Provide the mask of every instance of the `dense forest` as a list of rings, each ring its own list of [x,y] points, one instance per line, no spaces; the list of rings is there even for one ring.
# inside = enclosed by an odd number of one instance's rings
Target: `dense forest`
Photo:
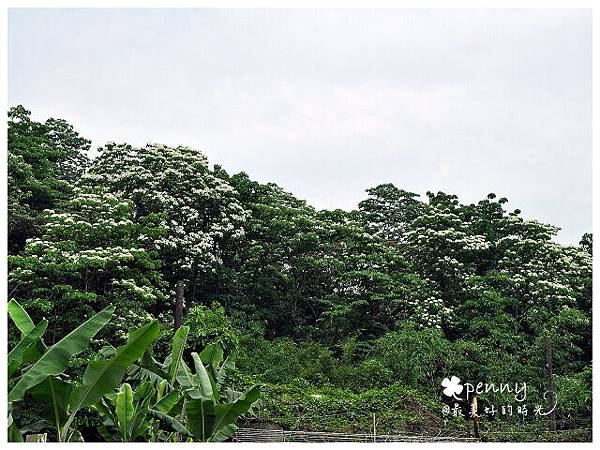
[[[111,390],[79,403],[81,411],[62,429],[41,412],[48,403],[39,386],[53,377],[26,383],[30,367],[45,358],[28,354],[50,352],[84,322],[111,313],[81,349],[52,374],[58,384],[73,383],[75,392],[86,386],[88,373],[124,354],[136,338],[149,332],[148,344],[127,361],[141,371],[149,367],[143,360],[162,361],[174,381],[177,341],[186,332],[186,354],[181,360],[201,374],[212,367],[206,349],[220,349],[210,380],[237,405],[247,396],[236,423],[268,424],[286,429],[371,433],[374,419],[380,433],[468,433],[470,420],[447,412],[452,403],[442,392],[442,379],[457,376],[465,383],[527,383],[527,415],[516,412],[519,405],[509,392],[479,394],[479,413],[483,440],[591,440],[592,370],[592,235],[586,233],[576,247],[556,243],[557,227],[523,217],[519,209],[509,210],[507,199],[492,193],[475,204],[464,204],[454,195],[438,191],[421,196],[388,183],[369,188],[355,210],[318,210],[275,184],[261,184],[243,172],[232,175],[194,148],[149,144],[143,148],[108,142],[92,160],[88,155],[91,143],[63,119],[36,122],[22,105],[8,111],[8,293],[14,315],[9,323],[9,349],[22,348],[29,335],[28,349],[11,353],[9,368],[10,423],[23,434],[47,432],[53,441],[73,436],[87,440],[178,440],[196,431],[142,400],[149,385],[123,369]],[[129,396],[155,415],[144,433],[119,433],[119,401]],[[533,414],[537,404],[547,409],[546,338],[551,337],[558,432],[547,438],[548,417]],[[183,333],[174,329],[176,286],[184,283]],[[181,419],[197,399],[190,393],[182,407],[174,398],[172,408]],[[214,440],[226,440],[234,430],[233,426],[213,433]],[[513,415],[489,412],[512,403]],[[172,425],[171,435],[155,428],[167,420]],[[32,331],[44,324],[43,341]],[[26,327],[17,318],[28,316]]]

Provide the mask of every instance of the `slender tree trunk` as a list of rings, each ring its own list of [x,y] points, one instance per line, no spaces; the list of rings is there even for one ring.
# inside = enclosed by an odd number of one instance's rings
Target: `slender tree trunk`
[[[177,282],[176,289],[175,317],[174,323],[174,327],[175,331],[182,325],[183,319],[184,297],[184,286],[185,288],[184,282],[181,280]]]
[[[192,284],[192,293],[191,298],[192,304],[196,304],[196,295],[197,279],[198,271],[196,270],[194,270],[194,272]]]

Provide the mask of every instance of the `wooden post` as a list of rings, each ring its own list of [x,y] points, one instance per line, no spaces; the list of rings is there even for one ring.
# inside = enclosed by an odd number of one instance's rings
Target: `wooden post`
[[[25,440],[26,442],[45,443],[47,442],[47,433],[42,433],[44,434],[35,434],[27,435]]]
[[[377,414],[373,413],[373,441],[375,444],[376,440],[376,415]]]
[[[473,429],[475,438],[480,439],[479,427],[478,422],[479,417],[478,412],[478,408],[477,397],[476,395],[472,395],[470,403],[470,412],[473,424]]]
[[[552,341],[550,336],[546,336],[545,343],[546,368],[548,388],[548,394],[549,392],[548,400],[549,408],[553,409],[549,416],[549,430],[555,433],[556,429],[556,416],[554,408],[555,408],[555,400],[554,383],[552,369]]]
[[[176,289],[175,317],[174,326],[175,332],[182,325],[183,319],[184,297],[184,286],[185,288],[184,282],[181,280],[177,282]]]

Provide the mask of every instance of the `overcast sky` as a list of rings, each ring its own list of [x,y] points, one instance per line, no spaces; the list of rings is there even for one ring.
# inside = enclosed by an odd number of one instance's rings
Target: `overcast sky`
[[[26,9],[9,11],[9,105],[24,104],[38,121],[51,116],[65,118],[96,147],[113,140],[142,145],[151,142],[188,145],[202,150],[213,163],[221,164],[230,173],[245,171],[260,182],[275,182],[318,208],[355,208],[366,188],[387,182],[423,195],[429,190],[456,193],[463,203],[477,202],[491,191],[509,198],[509,209],[522,208],[524,215],[563,227],[558,240],[574,244],[591,226],[591,14],[589,10],[362,10],[146,10],[124,9],[38,10]]]

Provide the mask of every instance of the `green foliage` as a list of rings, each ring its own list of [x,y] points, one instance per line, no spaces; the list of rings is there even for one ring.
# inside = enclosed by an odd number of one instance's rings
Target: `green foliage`
[[[70,399],[70,415],[64,427],[63,438],[65,437],[69,426],[79,409],[92,405],[99,401],[104,394],[110,392],[116,388],[130,365],[142,356],[158,335],[159,331],[159,325],[155,320],[132,332],[126,344],[116,349],[114,356],[108,360],[92,361],[88,364],[83,376],[82,383],[74,389]]]
[[[579,372],[566,375],[557,376],[555,381],[557,396],[560,400],[558,403],[558,416],[578,421],[578,425],[584,425],[591,419],[592,405],[593,400],[592,391],[592,369],[590,365]]]
[[[435,392],[443,378],[450,372],[452,353],[452,345],[444,338],[443,333],[435,329],[427,329],[418,331],[412,326],[408,325],[396,332],[388,333],[376,341],[373,346],[372,358],[381,362],[383,366],[391,370],[396,378],[403,381],[407,386],[421,386],[423,390]]]
[[[9,387],[9,435],[13,441],[22,441],[22,435],[12,417],[13,405],[24,401],[26,394],[47,405],[45,413],[55,428],[57,440],[63,442],[77,440],[80,436],[74,421],[79,412],[86,409],[96,412],[103,422],[98,431],[105,440],[126,442],[138,440],[163,441],[180,437],[203,441],[222,441],[228,439],[236,429],[236,421],[250,409],[260,396],[259,386],[253,386],[230,401],[228,395],[223,396],[225,372],[233,367],[223,360],[223,351],[218,344],[211,344],[199,355],[192,351],[195,373],[190,370],[182,359],[189,328],[184,326],[174,335],[172,346],[173,351],[162,365],[157,364],[148,352],[159,333],[159,324],[154,320],[131,332],[126,343],[116,349],[109,347],[89,363],[81,379],[77,381],[70,380],[64,373],[70,360],[84,349],[99,330],[109,322],[115,309],[111,306],[100,312],[41,354],[34,353],[34,363],[12,378]],[[47,324],[45,320],[31,329],[31,321],[23,308],[13,300],[10,309],[16,323],[25,331],[30,330],[10,353],[10,359],[15,371],[23,365],[22,355],[30,348],[37,348]],[[136,386],[135,391],[130,383],[120,383],[126,373]]]
[[[81,325],[55,344],[50,347],[41,355],[35,358],[34,364],[23,373],[9,391],[8,398],[9,402],[21,401],[26,391],[42,382],[49,377],[61,374],[68,366],[69,361],[88,346],[90,341],[109,321],[115,309],[111,306],[106,308]],[[43,332],[39,333],[35,339],[30,338],[35,331],[37,327],[22,340],[27,340],[30,348],[35,347]],[[20,363],[25,362],[21,359]],[[45,325],[44,321],[40,322]]]
[[[211,307],[199,305],[194,306],[187,311],[185,319],[185,323],[189,328],[189,336],[191,341],[199,348],[203,348],[212,343],[218,343],[224,350],[228,354],[236,352],[239,340],[239,332],[233,325],[231,320],[225,313],[225,309],[217,302],[213,302]]]
[[[431,429],[438,429],[447,426],[448,431],[467,428],[465,421],[455,421],[445,426],[443,417],[438,412],[443,408],[440,402],[400,383],[396,383],[381,389],[370,389],[357,394],[345,389],[326,387],[318,388],[306,386],[272,385],[265,387],[265,402],[263,407],[256,412],[264,420],[289,428],[316,431],[365,433],[372,433],[373,413],[376,415],[378,433],[426,432]]]
[[[368,199],[364,200],[359,203],[359,208],[362,218],[370,231],[390,243],[399,244],[403,242],[405,233],[407,232],[413,221],[423,214],[426,207],[421,201],[417,199],[418,194],[409,192],[399,189],[392,184],[383,184],[376,187],[365,190],[369,195]]]
[[[52,318],[51,341],[55,341],[76,325],[78,318],[97,310],[110,303],[115,304],[120,317],[130,314],[144,315],[142,322],[147,320],[146,310],[150,310],[164,298],[161,290],[165,285],[157,269],[160,265],[143,243],[152,236],[160,236],[160,225],[156,223],[134,221],[130,202],[105,192],[96,192],[75,188],[74,194],[63,206],[63,212],[48,210],[44,213],[46,220],[42,237],[29,239],[21,255],[9,256],[10,273],[9,284],[15,298],[19,299],[36,319],[46,316]],[[129,325],[110,329],[112,336],[124,340],[130,327],[134,325],[130,319]]]
[[[128,366],[143,354],[158,333],[158,323],[152,322],[132,333],[127,344],[119,348],[112,359],[105,361],[94,361],[89,364],[81,383],[76,385],[64,379],[64,372],[67,368],[70,360],[88,346],[91,340],[110,320],[115,308],[111,305],[85,322],[58,342],[47,349],[42,353],[37,351],[31,354],[34,362],[31,366],[23,368],[22,373],[16,374],[9,384],[8,402],[11,408],[13,403],[22,402],[27,392],[35,398],[40,399],[51,406],[52,419],[56,429],[58,441],[67,441],[77,435],[70,427],[79,409],[94,404],[102,395],[112,391],[119,382]],[[28,323],[25,311],[13,300],[11,311],[14,315],[18,324]],[[41,335],[34,340],[28,339],[38,328],[37,326],[22,339],[30,341],[30,348],[37,349]]]
[[[280,338],[270,341],[259,335],[244,335],[241,341],[242,348],[237,358],[237,366],[241,373],[253,376],[262,382],[279,384],[292,383],[297,380],[304,380],[315,383],[323,383],[329,381],[332,376],[333,366],[335,362],[329,350],[321,344],[315,342],[301,343],[295,342],[289,338]]]
[[[593,251],[593,238],[592,233],[585,233],[582,237],[581,241],[579,243],[580,247],[591,255],[592,255]]]
[[[165,394],[164,384],[156,390],[148,380],[141,383],[135,391],[128,383],[122,384],[118,391],[105,396],[100,402],[92,406],[99,414],[102,420],[102,425],[99,431],[100,435],[109,442],[156,441],[167,441],[175,432],[187,436],[191,436],[190,432],[181,424],[177,418],[169,414],[182,396],[179,392],[175,391]]]
[[[181,424],[186,428],[185,435],[191,434],[191,440],[218,442],[226,440],[237,430],[236,423],[240,417],[247,413],[258,399],[260,392],[259,385],[254,385],[243,392],[236,392],[225,388],[224,382],[233,365],[223,358],[223,350],[217,342],[209,345],[200,353],[190,352],[194,370],[190,369],[182,356],[182,350],[189,335],[189,328],[186,326],[176,331],[172,341],[172,350],[163,363],[159,363],[149,354],[129,370],[131,379],[146,383],[151,382],[154,387],[161,386],[173,392],[178,392],[182,401],[179,407],[174,409],[179,411]]]
[[[591,402],[592,234],[585,233],[577,247],[557,244],[557,227],[521,217],[521,210],[507,211],[507,200],[492,193],[477,203],[462,204],[455,194],[428,192],[425,198],[387,183],[367,189],[367,196],[354,211],[318,210],[272,183],[261,184],[242,172],[231,176],[195,149],[154,144],[139,148],[124,144],[107,144],[92,162],[85,156],[90,144],[62,119],[34,122],[26,109],[19,105],[8,112],[8,220],[10,316],[8,361],[10,412],[9,436],[19,441],[22,430],[48,429],[47,420],[58,429],[57,440],[79,439],[77,424],[87,424],[99,439],[98,419],[104,422],[103,437],[112,440],[224,440],[234,432],[236,420],[256,408],[257,388],[248,388],[254,382],[275,384],[279,394],[270,397],[268,410],[286,415],[286,426],[337,430],[366,429],[369,408],[385,411],[387,402],[408,413],[392,417],[386,426],[398,431],[418,416],[439,418],[440,381],[453,373],[466,382],[524,380],[530,384],[532,401],[542,402],[545,383],[544,341],[552,335],[557,390],[564,395],[557,410],[559,420],[588,420]],[[175,284],[185,281],[185,326],[172,330]],[[507,396],[487,394],[480,397],[482,407]],[[78,328],[83,317],[101,317],[93,327]],[[43,420],[25,401],[39,402]],[[341,414],[328,423],[326,407]],[[393,403],[394,392],[407,404]],[[154,317],[164,325],[161,333]]]
[[[70,192],[73,184],[83,172],[89,163],[85,153],[89,150],[90,141],[83,138],[65,120],[49,118],[44,124],[31,120],[30,112],[20,105],[10,109],[8,114],[8,248],[11,255],[21,251],[27,239],[36,235],[41,222],[40,214],[44,209],[56,207]]]

